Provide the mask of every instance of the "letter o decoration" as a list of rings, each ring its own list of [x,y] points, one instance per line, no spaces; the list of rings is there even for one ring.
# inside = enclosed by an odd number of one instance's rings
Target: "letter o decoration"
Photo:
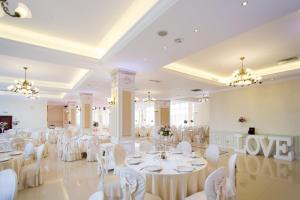
[[[251,155],[256,155],[260,152],[261,148],[259,138],[254,136],[248,136],[246,139],[246,151]],[[255,145],[257,147],[254,147],[254,143]]]

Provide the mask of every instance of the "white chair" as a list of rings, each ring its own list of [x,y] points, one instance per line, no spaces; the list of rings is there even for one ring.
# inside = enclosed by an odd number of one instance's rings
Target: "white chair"
[[[97,136],[95,136],[93,137],[88,140],[87,151],[87,161],[91,162],[96,161],[97,161],[96,154],[98,153],[99,149],[99,141]]]
[[[191,154],[192,152],[192,147],[190,143],[186,141],[183,141],[179,143],[176,148],[181,152],[185,154]]]
[[[32,133],[32,141],[34,146],[39,146],[41,143],[41,132],[37,131],[36,131]]]
[[[15,171],[11,169],[7,169],[0,172],[0,199],[3,200],[15,200],[17,192],[17,177]]]
[[[108,174],[107,171],[104,166],[105,166],[105,162],[103,158],[101,153],[98,153],[97,156],[98,161],[97,164],[97,172],[100,177],[100,180],[98,186],[98,190],[102,191],[102,192],[95,194],[93,194],[90,198],[94,199],[100,195],[101,197],[100,193],[103,193],[103,195],[105,198],[106,199],[120,199],[121,197],[120,180],[119,176],[114,175],[112,174]]]
[[[33,144],[30,142],[26,144],[24,151],[24,162],[25,166],[26,164],[30,164],[34,161],[35,157],[35,150]]]
[[[62,158],[63,152],[63,134],[59,134],[57,138],[57,150],[58,158]]]
[[[148,141],[143,141],[145,142],[141,142],[139,148],[139,152],[143,152],[146,153],[152,150],[153,146],[153,144],[152,143]]]
[[[214,144],[210,144],[206,150],[204,155],[207,160],[209,165],[208,164],[207,171],[208,169],[208,174],[212,172],[213,170],[217,168],[220,152],[219,148],[218,146]]]
[[[101,191],[99,191],[95,193],[90,196],[88,200],[104,200],[104,193]]]
[[[229,159],[228,168],[229,166],[229,176],[226,181],[226,198],[229,199],[235,196],[236,194],[236,175],[235,177],[236,171],[236,166],[237,154],[233,154]]]
[[[43,154],[44,148],[44,144],[43,144],[36,148],[36,162],[28,165],[26,165],[21,168],[19,180],[19,190],[30,187],[34,187],[38,186],[42,184],[42,177],[40,167],[41,162]]]
[[[117,175],[118,175],[119,171],[119,168],[124,166],[125,165],[125,161],[126,153],[124,148],[123,145],[119,144],[115,144],[113,148],[113,156],[114,166],[115,164],[114,169],[114,174]]]
[[[137,171],[127,167],[124,167],[120,169],[120,182],[122,190],[122,200],[161,200],[161,198],[155,195],[148,193],[146,193],[146,181],[144,177],[139,173]]]
[[[80,160],[81,158],[81,154],[78,143],[74,140],[71,138],[67,136],[63,136],[62,149],[62,155],[61,160],[64,161],[70,162],[71,161]]]
[[[204,191],[199,192],[194,194],[190,196],[185,198],[185,200],[225,200],[226,186],[226,171],[224,167],[221,167],[210,174],[207,178],[205,182]]]

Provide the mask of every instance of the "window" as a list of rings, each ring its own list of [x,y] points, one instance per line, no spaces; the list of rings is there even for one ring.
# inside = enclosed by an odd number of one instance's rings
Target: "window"
[[[171,125],[179,126],[184,125],[184,120],[190,120],[188,119],[189,111],[189,103],[185,102],[171,102],[170,115]]]
[[[153,126],[154,124],[154,103],[146,103],[140,102],[142,103],[136,103],[135,106],[135,125],[136,127],[147,126]]]

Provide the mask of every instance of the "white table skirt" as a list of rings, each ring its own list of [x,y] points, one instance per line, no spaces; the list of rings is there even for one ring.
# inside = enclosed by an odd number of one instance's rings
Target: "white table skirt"
[[[11,157],[11,159],[7,161],[1,162],[0,163],[0,171],[4,170],[5,169],[11,169],[15,170],[15,171],[17,175],[18,178],[19,176],[20,170],[23,164],[24,160],[24,158],[23,154],[15,156],[9,156],[9,153],[0,153],[0,157]]]
[[[185,166],[191,166],[191,161],[196,160],[187,155],[178,155],[168,154],[168,160],[160,160],[157,155],[149,155],[147,154],[142,157],[143,163],[136,165],[126,165],[144,174],[146,178],[146,192],[160,196],[164,200],[181,200],[188,196],[192,194],[203,190],[205,180],[207,163],[204,159],[204,165],[200,166],[196,166],[193,172],[188,172],[182,173],[175,170],[176,166],[184,165]],[[157,165],[162,166],[163,170],[158,173],[153,172],[149,172],[145,170],[139,170],[150,165]],[[131,159],[127,157],[126,164],[128,159]]]

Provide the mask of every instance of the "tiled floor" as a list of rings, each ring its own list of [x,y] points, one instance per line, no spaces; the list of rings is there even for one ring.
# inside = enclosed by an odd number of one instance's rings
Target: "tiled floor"
[[[251,156],[239,155],[238,159],[237,178],[237,200],[300,200],[300,161],[287,162],[264,158],[259,156]],[[63,162],[57,159],[54,146],[51,146],[50,150],[50,154],[43,162],[44,185],[34,188],[26,189],[18,193],[18,197],[17,200],[87,200],[90,194],[96,191],[99,178],[96,174],[96,163],[84,160],[73,162]],[[230,153],[226,153],[221,156],[220,165],[226,166]],[[203,151],[203,149],[195,149],[199,153]]]

